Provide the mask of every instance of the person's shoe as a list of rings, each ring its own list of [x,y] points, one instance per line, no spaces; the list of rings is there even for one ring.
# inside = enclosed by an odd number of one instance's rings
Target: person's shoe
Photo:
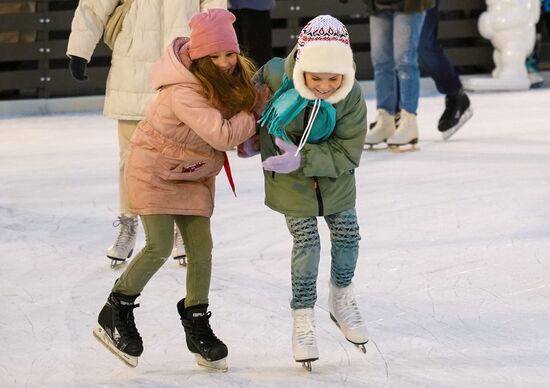
[[[367,132],[364,143],[367,150],[376,145],[384,142],[393,135],[396,129],[395,122],[395,117],[391,115],[386,111],[382,109],[378,109],[377,114],[376,124]]]
[[[113,267],[131,257],[136,241],[136,237],[138,225],[138,221],[137,216],[128,216],[121,214],[113,224],[116,227],[120,227],[118,236],[114,243],[107,249],[107,257],[111,259],[111,266]]]
[[[177,226],[175,224],[174,231],[174,244],[172,252],[172,256],[174,260],[178,260],[180,265],[186,266],[186,252],[182,236]]]
[[[537,34],[537,41],[535,46],[535,50],[527,57],[525,63],[527,71],[527,75],[531,88],[539,88],[544,82],[544,77],[541,75],[538,63],[538,58],[540,55],[539,51],[540,45],[540,41],[541,37],[540,34]]]
[[[400,150],[399,147],[411,144],[411,149],[415,149],[415,145],[417,144],[418,140],[418,128],[416,115],[409,112],[405,110],[401,110],[401,116],[399,124],[394,134],[389,138],[387,140],[388,147],[393,150]]]
[[[528,72],[528,79],[530,83],[530,88],[534,89],[536,88],[540,88],[543,84],[545,79],[544,78],[541,74],[540,72]]]
[[[293,355],[296,362],[300,362],[305,369],[311,372],[311,362],[318,360],[319,356],[315,331],[315,321],[313,308],[304,308],[302,309],[296,309],[292,310],[293,320],[293,333],[292,337]]]
[[[143,344],[142,339],[135,325],[133,310],[140,306],[134,302],[139,295],[133,296],[128,296],[116,293],[111,293],[99,315],[97,323],[93,331],[94,336],[104,344],[111,351],[130,366],[136,367],[138,362],[138,357],[143,353]]]
[[[447,95],[445,98],[445,110],[440,119],[439,118],[438,129],[441,133],[444,140],[448,139],[462,127],[472,116],[473,112],[470,106],[470,101],[466,93],[462,89],[455,95]]]
[[[226,359],[228,354],[227,346],[213,333],[209,321],[212,314],[208,309],[208,304],[203,304],[185,308],[185,298],[178,302],[177,307],[185,333],[187,347],[195,356],[198,365],[224,372],[228,370]]]
[[[369,337],[366,325],[362,317],[357,304],[352,284],[343,288],[339,288],[330,281],[329,284],[329,296],[328,305],[331,318],[340,329],[348,341],[358,346],[361,351],[365,352],[364,345],[368,342]]]

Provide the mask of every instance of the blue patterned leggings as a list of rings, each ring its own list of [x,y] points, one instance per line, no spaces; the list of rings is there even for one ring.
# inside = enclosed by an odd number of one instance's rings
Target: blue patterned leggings
[[[320,241],[316,217],[299,217],[285,216],[288,229],[293,237],[293,245],[291,261],[292,298],[291,303],[291,309],[310,308],[314,306],[317,298],[316,285],[320,256]],[[360,236],[355,209],[351,209],[324,217],[330,230],[331,248],[331,280],[337,287],[346,287],[351,283],[355,270],[357,261]]]

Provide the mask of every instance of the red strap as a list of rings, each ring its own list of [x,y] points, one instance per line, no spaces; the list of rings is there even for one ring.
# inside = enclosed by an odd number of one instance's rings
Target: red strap
[[[227,156],[226,152],[224,152],[224,169],[228,179],[230,185],[235,196],[236,198],[236,193],[235,186],[232,175],[228,157]]]

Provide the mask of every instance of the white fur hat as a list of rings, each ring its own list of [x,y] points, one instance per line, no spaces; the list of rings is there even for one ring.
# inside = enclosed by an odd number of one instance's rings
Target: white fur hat
[[[350,45],[348,32],[345,26],[337,19],[329,15],[320,15],[308,22],[299,34],[296,52],[296,61],[292,76],[295,88],[303,98],[310,99],[316,98],[313,92],[305,85],[304,72],[327,73],[343,74],[343,81],[341,87],[332,95],[325,100],[332,104],[343,100],[352,89],[355,78],[355,68],[353,60],[353,55]]]

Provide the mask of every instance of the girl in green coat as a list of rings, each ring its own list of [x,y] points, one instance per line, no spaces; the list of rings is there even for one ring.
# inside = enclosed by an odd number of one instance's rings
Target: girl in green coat
[[[262,67],[256,75],[256,81],[266,85],[275,93],[260,117],[260,140],[265,182],[266,206],[285,215],[287,226],[293,238],[291,266],[292,277],[293,351],[295,360],[311,370],[311,361],[318,359],[313,308],[316,302],[316,285],[320,255],[320,242],[316,217],[324,217],[330,229],[332,249],[331,278],[329,285],[329,314],[349,341],[362,346],[368,339],[366,327],[359,312],[352,287],[352,280],[356,266],[360,237],[355,208],[356,190],[354,170],[359,165],[366,129],[366,105],[359,85],[355,79],[355,68],[347,30],[341,22],[331,16],[321,15],[310,21],[300,33],[297,46],[286,59],[274,58]],[[244,150],[252,148],[245,145]]]

